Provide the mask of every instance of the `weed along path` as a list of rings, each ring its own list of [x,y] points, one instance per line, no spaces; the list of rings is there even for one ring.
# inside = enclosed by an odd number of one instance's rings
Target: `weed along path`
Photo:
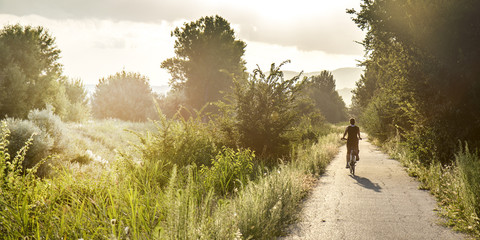
[[[438,239],[463,239],[464,236],[440,225],[441,221],[434,210],[436,206],[435,199],[426,191],[418,189],[419,183],[409,177],[399,162],[391,159],[365,140],[360,142],[360,161],[357,165],[355,177],[351,176],[345,166],[346,147],[342,146],[341,151],[331,163],[311,194],[303,204],[299,222],[288,229],[289,235],[281,239]]]

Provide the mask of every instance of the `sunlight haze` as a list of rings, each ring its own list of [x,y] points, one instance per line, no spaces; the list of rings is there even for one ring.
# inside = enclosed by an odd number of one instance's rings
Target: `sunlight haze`
[[[71,78],[79,78],[86,84],[96,84],[100,78],[112,75],[121,70],[137,72],[148,77],[152,86],[168,85],[169,74],[159,66],[163,60],[174,56],[174,39],[169,33],[176,27],[204,16],[219,15],[227,19],[235,30],[238,39],[245,41],[247,45],[244,57],[249,73],[258,65],[263,69],[267,69],[271,63],[279,63],[290,58],[291,63],[285,66],[285,70],[310,72],[348,67],[355,67],[359,60],[363,59],[362,47],[354,41],[362,41],[364,34],[353,23],[345,12],[347,8],[359,9],[359,1],[350,0],[346,1],[222,1],[218,0],[196,1],[192,0],[172,1],[158,1],[144,0],[136,1],[92,0],[82,1],[42,0],[38,1],[16,0],[0,0],[0,22],[2,26],[19,23],[45,27],[56,40],[58,48],[62,51],[60,61],[64,66],[64,74]]]

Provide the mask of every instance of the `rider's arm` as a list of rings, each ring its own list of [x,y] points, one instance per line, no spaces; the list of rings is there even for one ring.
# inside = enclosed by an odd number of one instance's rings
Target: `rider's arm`
[[[358,138],[361,140],[362,139],[360,135],[360,128],[358,131]]]
[[[345,130],[344,134],[343,135],[342,139],[345,138],[346,134],[347,136],[347,132],[348,126]]]

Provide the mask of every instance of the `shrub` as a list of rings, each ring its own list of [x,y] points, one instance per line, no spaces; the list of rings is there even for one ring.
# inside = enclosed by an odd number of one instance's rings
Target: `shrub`
[[[63,119],[64,121],[71,122],[83,122],[87,121],[90,117],[91,113],[90,109],[88,105],[77,102],[70,105],[70,108],[68,109],[68,113]]]
[[[51,108],[47,106],[47,109],[41,110],[36,109],[29,112],[28,117],[30,121],[41,129],[41,131],[49,135],[53,139],[53,144],[52,151],[57,152],[64,150],[66,147],[66,140],[64,136],[65,127],[63,123],[60,118],[52,112]]]
[[[187,101],[185,94],[183,90],[172,90],[167,93],[167,94],[162,96],[158,96],[156,100],[159,106],[159,107],[165,115],[169,118],[173,118],[177,112],[181,109],[182,109],[182,105],[185,105]]]
[[[35,175],[39,165],[31,169],[24,171],[24,162],[26,154],[32,142],[31,138],[27,141],[23,143],[22,147],[14,154],[8,150],[10,134],[6,121],[1,121],[0,138],[0,206],[2,206],[0,213],[1,224],[0,225],[0,233],[2,237],[16,239],[22,238],[30,234],[31,226],[33,226],[34,218],[30,217],[32,213],[32,206],[28,204],[36,197],[36,187],[37,179]]]
[[[212,163],[210,168],[203,166],[200,171],[203,176],[205,185],[208,187],[212,187],[219,195],[225,195],[232,192],[236,187],[237,191],[242,185],[246,184],[253,172],[253,161],[255,156],[251,150],[241,150],[235,151],[232,149],[224,147],[221,152],[218,153],[214,160],[212,158]]]
[[[25,120],[11,119],[7,119],[7,124],[10,134],[10,140],[8,146],[8,151],[11,156],[15,156],[18,151],[20,151],[27,141],[32,137],[32,143],[25,155],[25,160],[24,158],[23,165],[24,169],[33,167],[43,159],[47,157],[52,151],[54,144],[54,140],[50,136],[50,135],[43,131],[36,125],[31,121]]]
[[[148,78],[136,73],[129,73],[122,71],[106,78],[100,79],[92,98],[92,110],[95,117],[100,119],[109,118],[115,118],[128,121],[145,121],[149,115],[154,111],[153,96],[152,91],[150,87]]]
[[[235,100],[234,105],[235,111],[236,125],[239,135],[239,141],[241,146],[252,149],[259,155],[265,158],[274,159],[278,157],[287,157],[290,150],[290,144],[293,139],[288,137],[287,132],[291,130],[295,123],[299,122],[300,115],[296,108],[298,104],[296,100],[299,95],[303,85],[303,81],[299,81],[300,75],[290,79],[284,79],[283,72],[279,69],[287,62],[284,62],[277,67],[273,63],[268,76],[263,73],[259,68],[255,70],[253,76],[246,85],[236,84],[234,96]]]

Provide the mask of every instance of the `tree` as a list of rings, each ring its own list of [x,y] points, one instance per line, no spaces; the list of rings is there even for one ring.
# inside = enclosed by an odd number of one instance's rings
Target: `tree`
[[[219,100],[222,96],[222,92],[228,92],[233,85],[233,79],[246,79],[245,67],[245,63],[242,58],[244,54],[246,45],[243,41],[235,39],[235,34],[228,21],[219,16],[204,17],[194,22],[186,23],[181,29],[177,27],[171,34],[176,38],[174,45],[176,57],[165,60],[160,67],[167,69],[171,75],[170,85],[174,91],[184,90],[188,105],[193,108],[198,109],[202,108],[206,103]]]
[[[303,91],[312,99],[315,106],[320,111],[327,121],[334,123],[346,120],[346,108],[345,104],[343,100],[335,89],[335,80],[330,72],[326,71],[322,71],[320,75],[312,76],[306,84],[306,86]]]
[[[35,108],[39,109],[43,108],[48,104],[55,105],[57,100],[59,100],[58,92],[59,82],[62,72],[61,64],[57,62],[60,56],[60,51],[55,45],[55,39],[49,35],[49,33],[41,27],[22,26],[17,24],[5,26],[0,32],[0,116],[4,116],[25,118],[30,110]]]
[[[381,0],[376,1],[364,0],[361,11],[348,10],[353,14],[357,14],[354,20],[360,28],[367,31],[366,37],[362,43],[365,48],[366,59],[363,63],[366,71],[355,91],[354,103],[364,110],[365,119],[370,119],[365,124],[386,134],[383,139],[399,136],[420,160],[427,163],[433,159],[437,159],[446,164],[452,160],[458,140],[469,142],[469,146],[480,147],[478,136],[480,132],[480,84],[478,84],[480,53],[478,45],[480,38],[480,13],[480,2],[472,0],[446,1],[437,1],[433,0],[419,1],[397,0],[393,1]]]
[[[60,80],[61,86],[58,91],[64,91],[66,100],[66,114],[61,119],[65,121],[78,122],[82,122],[89,119],[91,114],[87,96],[87,91],[83,83],[80,79],[71,79],[63,78]]]
[[[96,86],[95,92],[92,98],[92,107],[93,115],[97,118],[115,118],[130,121],[145,121],[154,110],[153,96],[149,81],[146,77],[139,74],[122,71],[106,78],[102,78]]]

